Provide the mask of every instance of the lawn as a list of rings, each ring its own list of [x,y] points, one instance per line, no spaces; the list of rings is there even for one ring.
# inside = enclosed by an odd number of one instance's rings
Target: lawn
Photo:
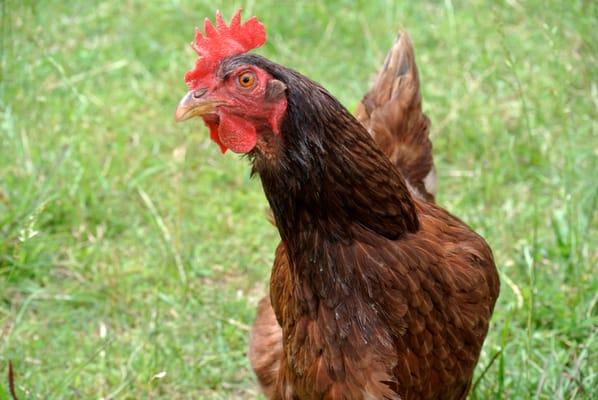
[[[176,125],[172,117],[177,103],[186,90],[182,76],[196,58],[189,46],[195,27],[220,6],[209,0],[120,1],[0,0],[0,400],[8,399],[7,364],[12,360],[19,399],[233,399],[259,396],[245,353],[256,303],[265,293],[278,233],[264,218],[267,205],[258,179],[250,179],[247,161],[231,153],[222,156],[199,121]],[[438,202],[480,232],[493,247],[503,286],[476,374],[478,378],[471,399],[590,399],[598,397],[598,20],[598,3],[591,1],[352,1],[314,2],[246,1],[244,15],[258,15],[268,28],[269,42],[257,51],[320,82],[351,109],[357,104],[400,27],[411,32],[420,69],[425,110],[433,122],[432,137],[439,178]],[[222,12],[229,17],[239,4],[221,2]]]

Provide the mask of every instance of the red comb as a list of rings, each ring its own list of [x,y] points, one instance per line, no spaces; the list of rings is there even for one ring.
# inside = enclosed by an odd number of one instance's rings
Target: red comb
[[[192,44],[192,48],[198,53],[199,57],[193,70],[188,71],[185,75],[185,81],[190,89],[196,87],[198,80],[212,72],[221,60],[228,57],[244,53],[261,46],[266,42],[266,34],[265,29],[262,23],[258,21],[256,17],[252,17],[241,25],[240,8],[233,16],[228,27],[222,17],[220,11],[216,11],[216,27],[213,26],[210,20],[206,18],[204,23],[205,37],[197,27],[195,34],[195,40]]]

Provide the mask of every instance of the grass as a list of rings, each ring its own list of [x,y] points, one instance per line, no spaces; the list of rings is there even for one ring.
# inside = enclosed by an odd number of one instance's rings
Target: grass
[[[258,395],[245,353],[256,302],[264,294],[278,234],[264,216],[266,203],[258,180],[250,180],[248,164],[231,153],[222,157],[201,124],[174,125],[172,111],[185,90],[182,75],[195,58],[188,46],[195,26],[216,10],[211,1],[33,1],[1,0],[0,53],[0,399],[10,398],[5,378],[9,359],[14,363],[17,391],[21,399],[199,399],[253,398]],[[598,397],[598,213],[598,121],[598,6],[593,1],[407,2],[384,1],[286,2],[246,1],[244,15],[257,14],[268,27],[269,41],[259,52],[321,82],[350,108],[357,103],[400,26],[408,30],[413,38],[422,79],[425,110],[431,118],[440,186],[439,202],[485,236],[493,248],[502,278],[502,290],[477,372],[477,383],[471,399],[590,399]],[[229,16],[235,7],[227,3],[222,11]]]

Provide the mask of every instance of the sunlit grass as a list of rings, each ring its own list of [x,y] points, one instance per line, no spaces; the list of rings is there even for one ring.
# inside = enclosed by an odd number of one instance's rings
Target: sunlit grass
[[[245,353],[256,301],[264,294],[278,236],[263,214],[267,205],[258,180],[250,180],[248,164],[234,155],[221,156],[200,123],[174,125],[172,111],[185,90],[181,77],[196,57],[188,47],[195,26],[219,6],[207,1],[2,1],[0,34],[0,372],[13,360],[20,398],[133,398],[194,399],[253,398],[258,395]],[[493,248],[502,278],[502,291],[478,370],[479,379],[472,399],[590,399],[596,396],[598,355],[598,269],[598,125],[598,7],[592,2],[397,2],[393,1],[277,2],[246,2],[244,15],[257,14],[268,27],[269,41],[259,52],[322,83],[349,107],[356,105],[400,26],[412,35],[422,79],[424,106],[433,123],[434,150],[440,177],[439,203],[483,233]],[[229,16],[237,5],[227,3],[220,8]],[[0,373],[0,400],[8,386]]]

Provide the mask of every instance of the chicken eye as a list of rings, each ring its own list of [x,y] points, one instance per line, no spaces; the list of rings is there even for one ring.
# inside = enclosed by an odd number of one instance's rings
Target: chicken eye
[[[238,80],[239,85],[244,88],[248,88],[252,86],[254,84],[255,80],[255,75],[251,72],[247,71],[239,75]]]

